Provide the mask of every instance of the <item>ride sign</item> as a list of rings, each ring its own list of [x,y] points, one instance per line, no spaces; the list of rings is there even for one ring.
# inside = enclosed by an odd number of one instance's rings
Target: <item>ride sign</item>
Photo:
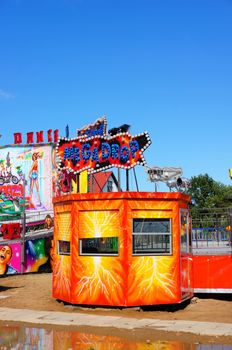
[[[86,170],[90,173],[94,173],[114,167],[129,169],[138,164],[145,165],[146,163],[142,152],[152,143],[147,132],[142,133],[138,135],[133,136],[128,132],[121,132],[113,136],[107,134],[91,136],[92,137],[84,136],[78,137],[74,139],[60,138],[57,144],[56,150],[59,158],[59,165],[60,169],[66,170],[76,174]]]

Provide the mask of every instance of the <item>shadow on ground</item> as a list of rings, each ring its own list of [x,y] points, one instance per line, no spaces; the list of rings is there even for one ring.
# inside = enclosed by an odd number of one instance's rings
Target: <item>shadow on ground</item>
[[[0,286],[0,292],[3,292],[8,290],[21,288],[23,287],[12,287],[8,286],[10,287],[6,286]]]
[[[179,304],[154,305],[129,307],[126,307],[103,306],[95,305],[89,305],[71,304],[57,299],[57,302],[63,304],[66,308],[70,308],[76,309],[80,308],[84,310],[100,310],[98,309],[105,310],[122,310],[120,311],[127,310],[131,310],[141,312],[145,311],[148,312],[160,311],[167,312],[175,312],[179,310],[183,310],[184,309],[192,303],[192,301],[191,300],[187,300]]]

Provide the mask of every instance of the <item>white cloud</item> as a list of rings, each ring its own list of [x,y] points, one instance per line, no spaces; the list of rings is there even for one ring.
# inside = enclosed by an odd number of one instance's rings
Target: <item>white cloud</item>
[[[0,99],[9,99],[14,98],[14,95],[8,92],[1,89],[0,90]]]

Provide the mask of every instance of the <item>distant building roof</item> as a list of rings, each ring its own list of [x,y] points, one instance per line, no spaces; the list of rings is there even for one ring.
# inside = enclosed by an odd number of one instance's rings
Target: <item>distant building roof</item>
[[[110,178],[111,177],[115,184],[118,189],[118,182],[113,172],[111,171],[106,171],[104,172],[95,173],[91,175],[90,174],[89,188],[89,192],[99,193],[102,192],[105,186]]]

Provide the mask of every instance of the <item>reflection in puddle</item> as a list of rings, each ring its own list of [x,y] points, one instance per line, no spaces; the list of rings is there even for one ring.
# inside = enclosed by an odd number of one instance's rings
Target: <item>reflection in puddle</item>
[[[153,342],[136,342],[124,338],[107,336],[101,336],[92,334],[76,332],[77,331],[63,331],[50,329],[40,328],[24,327],[19,325],[15,326],[9,325],[11,326],[0,326],[0,350],[232,350],[232,345],[211,345],[185,344],[178,342],[163,342],[159,341]]]

